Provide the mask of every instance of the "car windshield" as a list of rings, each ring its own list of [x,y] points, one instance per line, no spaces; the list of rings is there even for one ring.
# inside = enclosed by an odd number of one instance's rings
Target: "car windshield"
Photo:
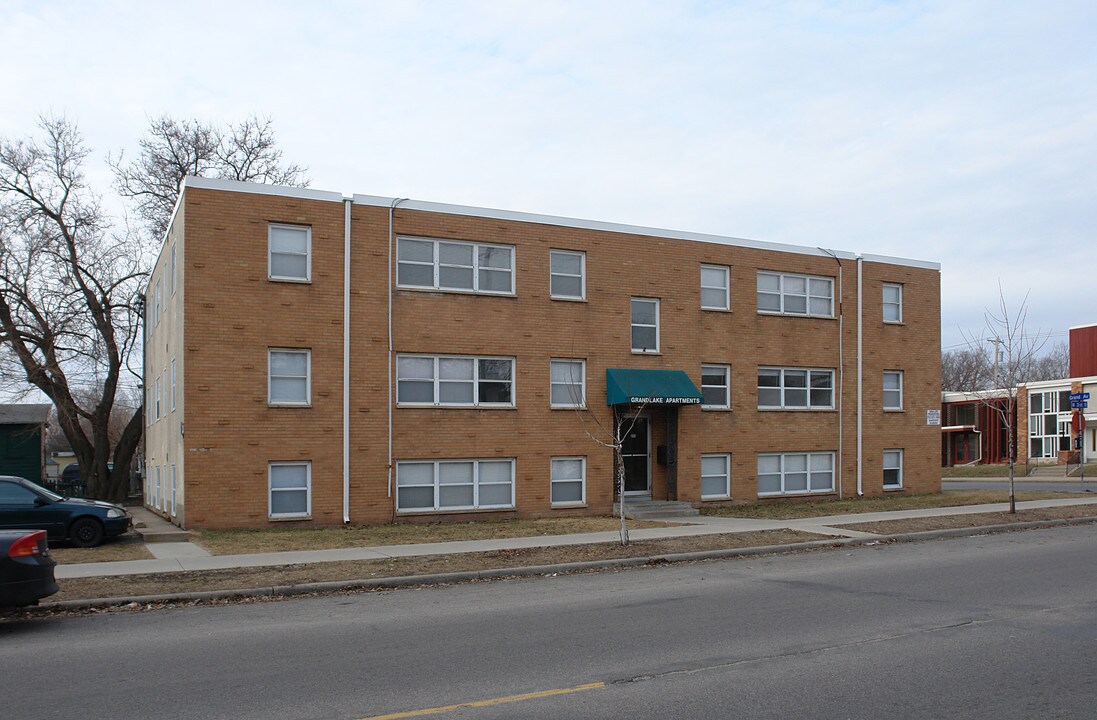
[[[55,492],[40,486],[28,480],[24,479],[23,482],[30,488],[54,501],[60,501],[64,499],[63,497]]]

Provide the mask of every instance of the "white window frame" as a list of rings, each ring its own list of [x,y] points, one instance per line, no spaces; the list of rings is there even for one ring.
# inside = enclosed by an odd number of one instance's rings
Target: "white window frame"
[[[550,407],[556,409],[585,408],[586,389],[585,374],[585,359],[561,358],[551,358],[550,363]],[[553,366],[565,364],[571,366],[579,365],[579,372],[578,383],[572,382],[565,382],[554,380]],[[572,388],[578,384],[579,396],[576,402],[573,393],[569,391],[568,395],[574,401],[566,403],[555,402],[552,390],[556,387]],[[570,378],[574,380],[574,376],[569,374]]]
[[[719,311],[725,311],[730,310],[730,270],[729,266],[703,264],[700,267],[700,306],[702,310]],[[723,294],[723,301],[721,305],[706,305],[704,301],[704,290],[720,290]],[[720,272],[723,276],[723,286],[704,285],[704,275],[706,270],[715,271]]]
[[[158,465],[154,466],[156,479],[155,480],[155,488],[152,508],[159,508],[161,489],[161,484],[162,480],[161,475],[161,466]]]
[[[903,324],[903,285],[895,283],[884,283],[882,287],[882,316],[884,324]],[[897,300],[889,300],[887,296],[889,289],[895,291]],[[889,308],[893,308],[896,317],[892,318],[887,317]]]
[[[759,410],[793,410],[826,411],[835,410],[835,370],[826,368],[804,368],[760,366],[758,370],[759,380],[763,372],[778,372],[778,383],[776,387],[762,386],[759,381],[757,385]],[[827,374],[829,378],[830,403],[826,405],[819,405],[812,402],[812,386],[813,374]],[[781,401],[779,405],[763,404],[762,395],[763,390],[775,390],[780,393]],[[802,387],[796,386],[789,386],[786,381],[787,376],[794,373],[804,373],[806,386]],[[788,395],[789,391],[804,391],[807,402],[803,405],[788,403]]]
[[[899,370],[885,370],[883,373],[882,388],[882,405],[884,410],[889,411],[902,411],[904,408],[904,384],[903,371]],[[898,389],[890,389],[886,387],[888,376],[895,376],[898,380]],[[894,396],[897,392],[898,398],[897,404],[889,404],[889,395]]]
[[[704,398],[705,387],[722,388],[725,396],[725,400],[723,404],[707,404],[702,399],[702,409],[730,409],[730,365],[716,364],[702,364],[701,369],[701,382],[700,387]],[[724,381],[722,385],[713,385],[705,383],[706,369],[711,370],[718,370],[722,372]]]
[[[660,350],[660,299],[656,298],[642,297],[632,297],[630,300],[630,344],[631,352],[635,354],[658,354]],[[654,309],[655,321],[654,325],[636,323],[632,315],[632,305],[637,302],[646,302],[654,304]],[[634,345],[632,336],[634,329],[639,328],[649,328],[654,327],[655,333],[655,348],[638,348]]]
[[[1070,408],[1063,408],[1060,399],[1060,389],[1030,392],[1028,397],[1029,419],[1029,458],[1057,458],[1064,434],[1069,438],[1070,425],[1062,426],[1068,417],[1062,413],[1069,412]],[[1040,408],[1034,412],[1034,397],[1040,397]],[[1038,444],[1040,449],[1033,453],[1032,443]],[[1052,427],[1052,432],[1048,432],[1048,422]]]
[[[311,461],[270,461],[268,465],[268,518],[274,519],[293,518],[311,518]],[[272,477],[272,468],[277,467],[301,467],[305,467],[305,483],[304,488],[299,487],[289,488],[274,488],[271,483]],[[304,512],[290,513],[274,513],[273,508],[273,497],[276,492],[300,492],[303,488],[306,494],[306,508]]]
[[[177,282],[176,271],[177,273],[177,243],[173,243],[171,247],[170,256],[170,295],[174,296],[176,292]]]
[[[757,475],[759,482],[763,474],[761,466],[763,458],[777,458],[779,466],[777,473],[766,473],[769,474],[780,474],[780,491],[762,492],[759,488],[758,497],[770,497],[794,495],[805,495],[830,494],[834,492],[835,480],[835,452],[825,451],[827,452],[817,452],[759,453]],[[805,458],[805,465],[807,477],[807,490],[786,490],[786,476],[794,473],[786,469],[788,459],[794,456]],[[812,469],[811,462],[814,457],[829,457],[829,463],[830,487],[826,489],[812,489],[811,484]],[[818,474],[822,472],[814,471]]]
[[[567,456],[565,457],[551,457],[550,462],[550,504],[554,507],[570,507],[586,505],[586,456]],[[572,501],[558,501],[552,500],[552,487],[561,484],[573,485],[579,482],[581,490],[581,499]],[[576,478],[555,478],[555,469],[560,462],[580,462],[580,476]]]
[[[475,294],[510,296],[515,295],[516,279],[516,250],[514,246],[508,245],[458,240],[409,236],[399,236],[397,240],[396,277],[397,287],[403,289]],[[441,285],[440,267],[451,265],[441,262],[439,247],[442,243],[456,245],[463,245],[472,247],[472,266],[459,265],[453,267],[469,267],[472,272],[472,288],[446,287]],[[400,282],[400,265],[429,265],[426,261],[400,260],[400,243],[409,242],[430,243],[432,247],[432,260],[430,264],[433,270],[433,281],[431,285],[417,285]],[[508,251],[510,256],[510,268],[506,269],[510,277],[510,286],[508,290],[480,289],[480,270],[503,272],[504,268],[480,267],[480,248]]]
[[[453,458],[442,460],[406,460],[396,462],[396,496],[397,514],[403,514],[487,510],[503,510],[515,508],[516,463],[514,458]],[[461,464],[473,463],[472,487],[473,491],[473,504],[466,506],[442,506],[440,502],[440,487],[445,483],[440,483],[440,467],[447,463]],[[508,463],[510,468],[510,500],[508,504],[485,505],[478,502],[481,487],[480,472],[482,463]],[[415,488],[433,487],[433,507],[424,507],[400,508],[400,487]],[[400,479],[401,468],[412,465],[432,466],[432,484],[401,484]],[[501,485],[504,483],[491,483]]]
[[[172,357],[170,365],[170,411],[174,412],[176,408],[176,358]]]
[[[267,371],[268,389],[268,405],[279,407],[306,407],[311,406],[311,349],[273,347],[268,349],[268,367]],[[305,385],[305,400],[299,401],[275,400],[272,396],[273,382],[274,377],[271,370],[271,361],[273,353],[296,354],[303,354],[306,358],[306,368],[304,377]],[[280,378],[299,379],[301,376],[276,376]]]
[[[776,295],[779,299],[779,310],[762,309],[761,303],[757,303],[757,310],[758,314],[797,316],[804,317],[834,318],[834,277],[764,271],[758,271],[757,276],[759,283],[757,295]],[[824,299],[828,300],[829,307],[827,313],[816,313],[811,311],[811,299]],[[801,312],[787,309],[787,300],[791,297],[804,297],[805,311]],[[763,291],[760,287],[760,281],[763,276],[778,278],[778,287],[776,291],[769,290]],[[803,295],[786,290],[786,286],[791,279],[803,280],[805,284],[805,291]],[[811,287],[812,281],[825,282],[829,289],[828,295],[820,295],[812,293]]]
[[[171,485],[171,489],[170,512],[173,517],[177,516],[177,482],[176,465],[172,464],[170,467]]]
[[[550,249],[550,297],[553,299],[573,301],[586,301],[586,252],[555,249]],[[578,278],[580,282],[580,295],[559,294],[552,290],[552,281],[554,277]],[[571,256],[578,257],[580,262],[580,270],[578,275],[553,269],[553,259],[557,256]]]
[[[311,226],[282,223],[268,223],[268,280],[276,282],[311,283],[311,260],[312,230]],[[305,256],[305,277],[276,275],[273,271],[273,258],[274,252],[271,245],[272,231],[277,229],[304,232],[305,238],[305,251],[289,253],[283,252],[278,254]]]
[[[701,455],[700,479],[701,495],[701,500],[716,499],[727,499],[731,497],[730,473],[731,469],[731,457],[730,453],[706,453]],[[718,475],[704,475],[704,459],[721,458],[724,462],[724,471],[723,475],[724,483],[724,492],[717,494],[707,494],[704,492],[705,478],[714,478]]]
[[[397,356],[396,371],[397,406],[405,407],[467,407],[490,408],[515,408],[517,394],[516,361],[514,357],[446,355],[401,354]],[[440,360],[472,360],[474,370],[472,380],[472,403],[441,402],[441,386],[445,381],[440,376]],[[409,382],[425,382],[429,380],[433,382],[433,400],[429,402],[408,402],[400,399],[400,385],[402,380]],[[479,401],[481,382],[486,383],[510,382],[510,401],[506,403]],[[401,377],[401,359],[429,359],[433,361],[432,377],[413,378]],[[509,381],[481,378],[481,361],[509,361],[511,370]]]
[[[158,372],[155,382],[155,420],[159,420],[161,416],[162,380],[160,375]]]
[[[883,490],[898,490],[903,489],[903,449],[895,448],[884,449],[882,454],[883,486]],[[886,484],[887,473],[890,469],[897,471],[897,475],[898,483]],[[897,465],[889,465],[889,454],[893,458],[897,459]]]

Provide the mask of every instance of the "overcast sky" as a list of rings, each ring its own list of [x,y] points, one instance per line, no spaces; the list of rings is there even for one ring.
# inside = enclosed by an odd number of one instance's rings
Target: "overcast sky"
[[[984,306],[997,306],[999,280],[1014,307],[1029,292],[1029,326],[1064,340],[1068,326],[1097,322],[1097,242],[1097,3],[1059,1],[835,2],[555,2],[551,0],[496,2],[209,2],[1,0],[0,16],[0,137],[27,136],[40,112],[63,114],[76,121],[97,155],[88,175],[107,190],[106,153],[134,148],[152,116],[196,117],[220,123],[255,113],[273,118],[286,159],[307,165],[313,188],[494,207],[938,261],[943,265],[942,330],[946,350],[963,342],[960,329],[979,334]]]

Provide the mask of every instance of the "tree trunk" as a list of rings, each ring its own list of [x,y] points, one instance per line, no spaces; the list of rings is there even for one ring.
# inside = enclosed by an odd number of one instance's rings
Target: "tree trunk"
[[[1016,514],[1016,507],[1014,486],[1015,466],[1012,456],[1009,463],[1009,514]]]

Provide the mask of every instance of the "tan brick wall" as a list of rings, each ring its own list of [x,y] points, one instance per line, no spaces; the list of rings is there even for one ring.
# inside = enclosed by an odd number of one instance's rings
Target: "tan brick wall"
[[[700,502],[700,454],[731,452],[733,501],[754,501],[758,452],[838,451],[838,411],[771,412],[757,410],[757,366],[838,368],[839,320],[761,315],[756,312],[756,272],[761,269],[836,277],[839,265],[830,257],[402,209],[394,213],[397,234],[515,245],[517,296],[505,297],[404,290],[393,291],[395,352],[516,357],[515,409],[395,408],[394,459],[516,458],[516,511],[527,516],[578,512],[550,507],[549,458],[559,455],[587,457],[587,506],[579,512],[606,513],[612,504],[612,452],[587,436],[595,419],[609,428],[611,411],[605,405],[606,367],[681,369],[699,385],[701,363],[730,364],[732,411],[708,411],[692,405],[679,410],[678,498]],[[342,420],[343,204],[190,188],[186,192],[186,382],[187,524],[193,526],[262,525],[267,521],[267,462],[308,458],[312,463],[313,523],[342,522]],[[926,425],[926,410],[940,407],[940,292],[938,271],[867,261],[863,265],[864,419],[863,487],[868,496],[882,493],[882,451],[903,448],[905,492],[937,491],[940,483],[940,428]],[[386,467],[388,209],[356,204],[352,220],[351,515],[354,522],[387,521],[395,516]],[[843,259],[843,495],[856,490],[856,423],[857,262]],[[266,352],[269,347],[308,347],[312,353],[312,407],[271,409],[266,402]],[[312,283],[271,283],[266,276],[268,221],[312,225]],[[549,408],[549,359],[582,357],[587,363],[588,415]],[[587,302],[549,300],[548,250],[581,250],[587,253]],[[629,298],[660,298],[661,353],[636,355],[629,350]],[[698,274],[702,263],[731,267],[731,312],[701,311]],[[904,323],[893,327],[882,322],[881,282],[903,283]],[[886,368],[904,371],[904,411],[882,411],[882,373]],[[653,496],[666,496],[664,470],[654,462],[654,446],[664,442],[664,409],[653,411]]]

